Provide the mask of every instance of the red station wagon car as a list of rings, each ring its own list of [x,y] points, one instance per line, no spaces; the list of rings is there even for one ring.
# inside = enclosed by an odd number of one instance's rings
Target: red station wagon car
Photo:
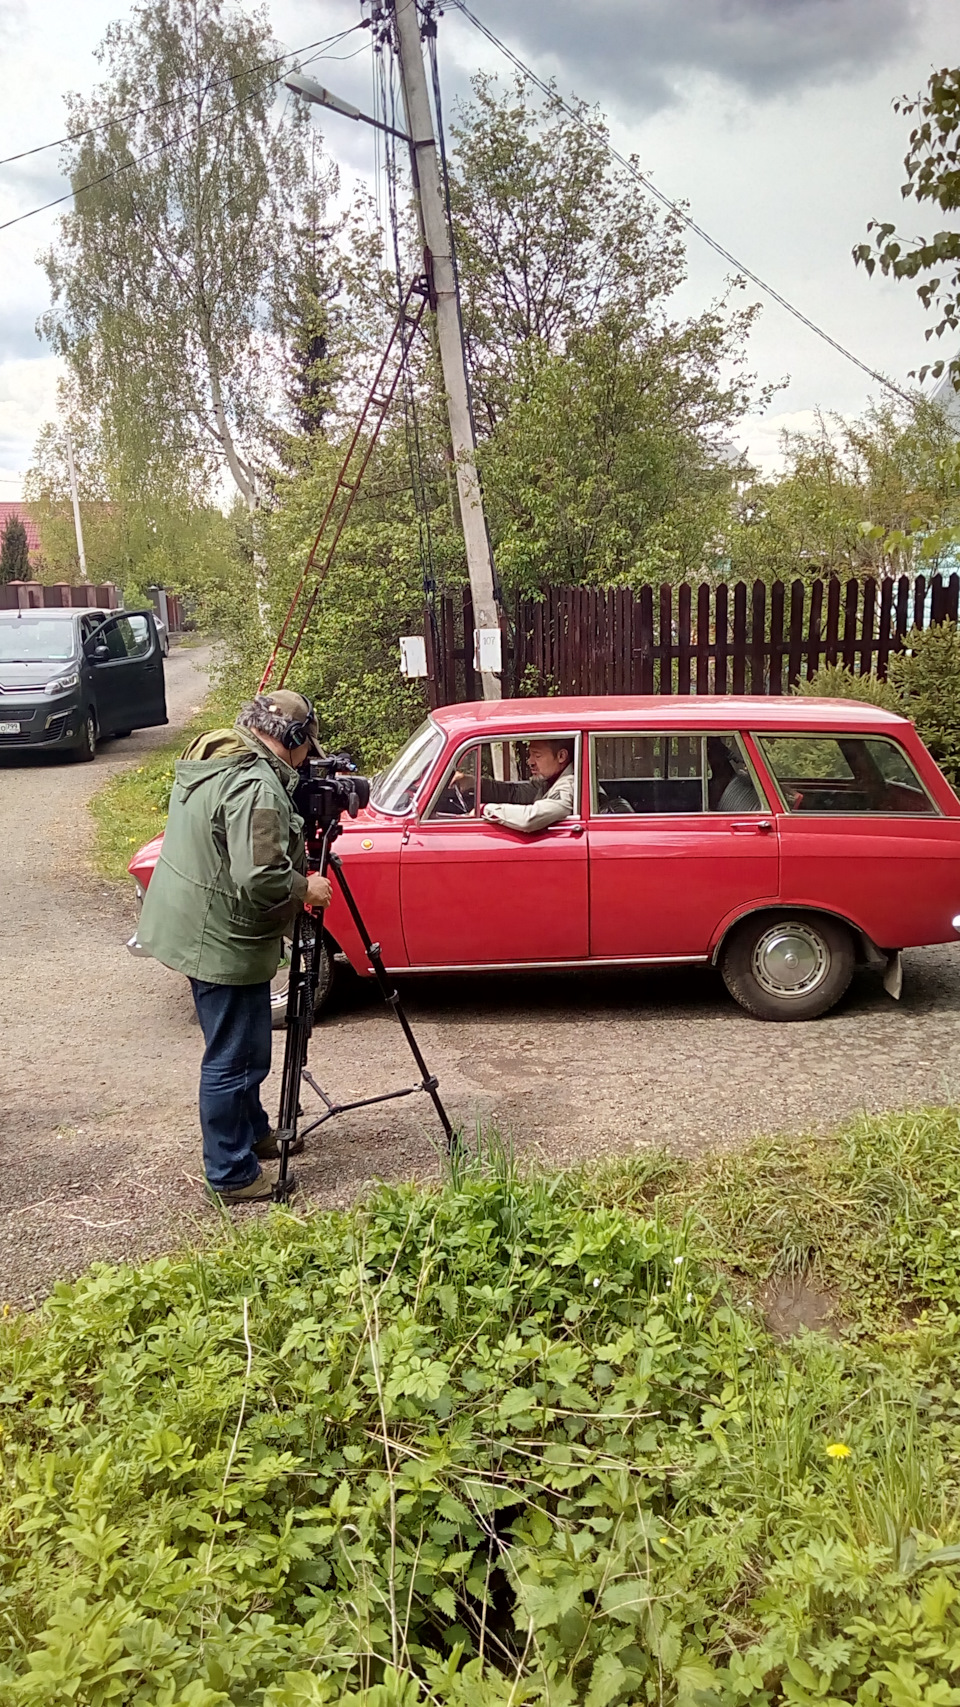
[[[857,962],[884,968],[887,987],[898,994],[901,948],[956,940],[960,929],[960,803],[906,718],[852,701],[712,697],[532,699],[452,705],[433,712],[374,784],[369,808],[345,824],[339,850],[364,917],[391,970],[406,973],[717,963],[731,994],[751,1015],[768,1020],[810,1019],[827,1011],[842,997]],[[534,835],[504,828],[482,817],[485,784],[526,777],[526,744],[535,739],[561,741],[575,752],[575,809],[570,817]],[[363,976],[371,970],[338,891],[324,918],[328,973],[338,951]],[[141,890],[149,883],[160,839],[140,850],[129,867]]]

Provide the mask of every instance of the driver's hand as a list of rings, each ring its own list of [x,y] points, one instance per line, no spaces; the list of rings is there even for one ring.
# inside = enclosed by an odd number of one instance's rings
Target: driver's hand
[[[470,781],[467,773],[458,770],[453,775],[451,779],[450,786],[462,789],[464,785]]]
[[[312,907],[324,909],[332,902],[332,885],[330,880],[316,872],[311,872],[307,879],[306,904]]]

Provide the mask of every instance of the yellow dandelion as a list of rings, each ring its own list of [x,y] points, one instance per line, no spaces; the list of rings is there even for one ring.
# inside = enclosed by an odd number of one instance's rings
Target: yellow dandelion
[[[843,1442],[832,1442],[826,1446],[827,1455],[835,1459],[845,1458],[851,1455],[851,1448]]]

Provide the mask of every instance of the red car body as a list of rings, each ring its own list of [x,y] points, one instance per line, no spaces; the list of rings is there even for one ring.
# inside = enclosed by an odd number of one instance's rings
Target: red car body
[[[828,920],[846,931],[858,958],[879,963],[904,947],[955,941],[960,910],[960,802],[906,718],[861,703],[803,698],[603,697],[465,703],[436,710],[404,752],[420,741],[424,769],[391,801],[388,788],[404,756],[379,779],[370,806],[355,819],[345,818],[338,850],[359,905],[390,969],[408,972],[717,961],[747,920]],[[473,808],[458,814],[449,779],[476,759],[482,810],[482,765],[510,766],[507,743],[563,735],[576,738],[575,814],[535,835],[501,827]],[[360,975],[370,970],[341,896],[335,891],[324,929]],[[715,750],[735,761],[753,803],[725,811],[717,794]],[[159,851],[159,837],[139,851],[128,868],[145,889]]]

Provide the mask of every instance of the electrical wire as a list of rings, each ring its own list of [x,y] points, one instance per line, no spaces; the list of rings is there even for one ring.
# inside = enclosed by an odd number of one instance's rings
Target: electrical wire
[[[31,157],[41,152],[92,136],[116,123],[126,123],[131,119],[144,116],[184,102],[182,97],[171,97],[163,101],[136,108],[75,133],[69,133],[61,137],[0,159],[0,167]],[[205,95],[229,82],[234,82],[292,58],[337,44],[365,26],[361,23],[328,38],[324,38],[265,61],[259,62],[245,69],[216,80],[206,85],[204,91]]]
[[[916,400],[882,373],[874,369],[822,328],[772,286],[738,259],[689,215],[681,205],[674,201],[656,186],[650,177],[614,147],[601,127],[593,124],[577,109],[566,101],[483,23],[472,12],[463,0],[447,0],[535,86],[556,106],[577,122],[585,131],[603,144],[612,158],[633,177],[686,227],[771,299],[824,342],[885,388],[912,406]]]
[[[70,190],[62,195],[12,218],[0,224],[0,232],[73,199],[85,192],[113,179],[153,158],[177,142],[199,134],[206,125],[217,122],[227,114],[234,113],[259,93],[254,90],[226,109],[212,114],[192,129],[179,133],[165,140],[151,149]],[[292,54],[284,55],[284,59],[295,57],[304,50],[295,50]],[[279,82],[282,72],[270,80],[271,86]],[[235,74],[237,78],[251,73],[247,72]]]

